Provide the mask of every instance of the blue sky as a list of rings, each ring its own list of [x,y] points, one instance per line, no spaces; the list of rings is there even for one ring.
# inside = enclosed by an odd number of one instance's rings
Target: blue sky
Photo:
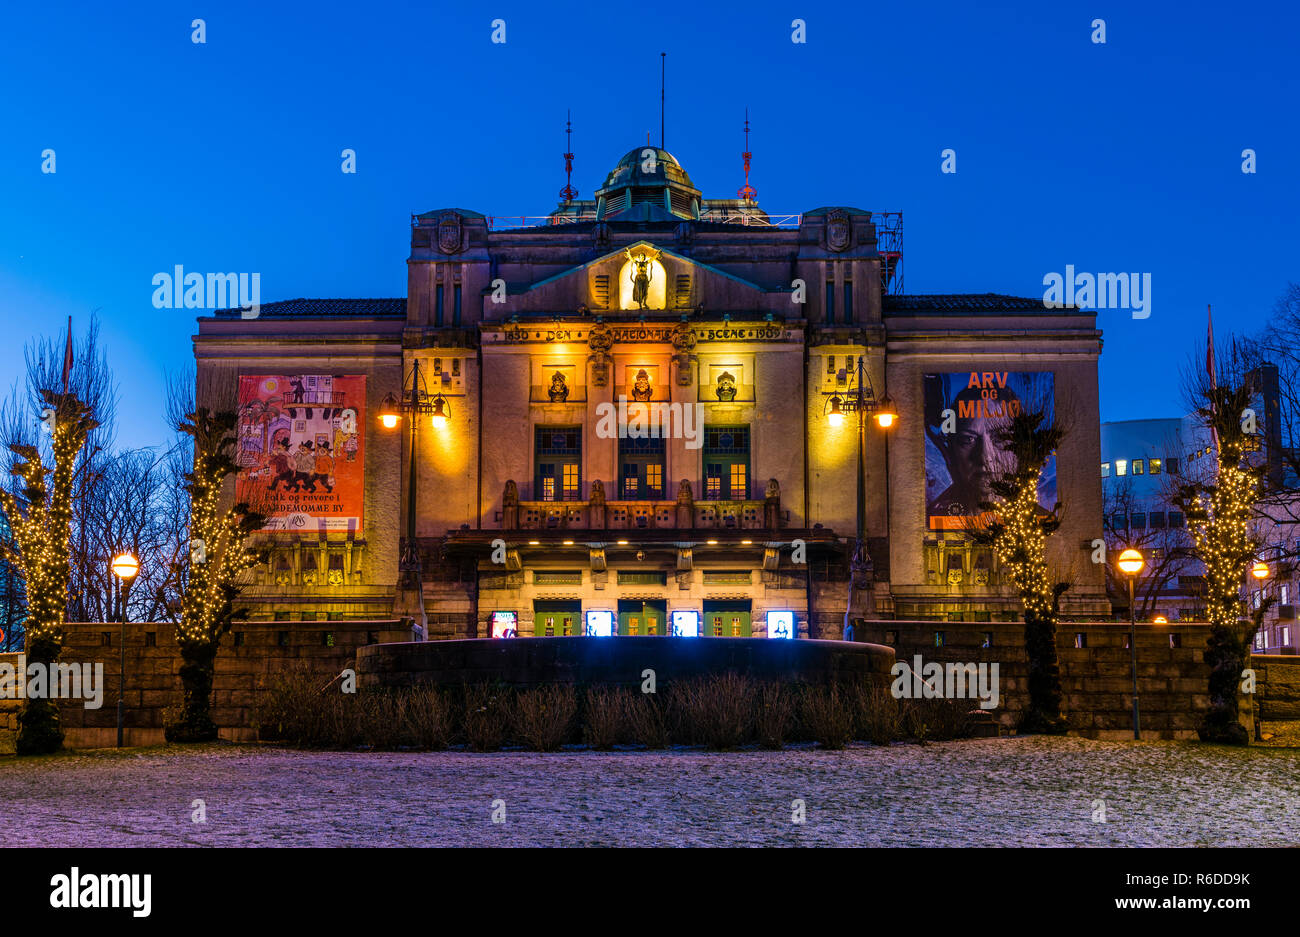
[[[404,296],[410,212],[452,205],[494,214],[545,214],[563,183],[564,110],[574,111],[575,186],[588,197],[620,155],[658,132],[659,52],[668,51],[667,145],[708,197],[730,197],[740,185],[743,111],[752,119],[753,183],[769,213],[794,213],[833,203],[904,212],[907,291],[1040,294],[1049,271],[1150,272],[1154,286],[1151,318],[1103,310],[1102,419],[1152,418],[1181,412],[1177,371],[1204,335],[1205,305],[1214,304],[1217,336],[1258,327],[1289,280],[1300,280],[1298,73],[1293,58],[1300,17],[1294,4],[956,3],[847,4],[793,0],[691,4],[672,15],[663,4],[224,3],[65,4],[56,1],[7,6],[0,41],[0,378],[6,387],[20,370],[23,341],[99,310],[121,390],[119,443],[146,446],[164,441],[161,398],[165,372],[186,364],[194,311],[152,308],[152,276],[172,269],[261,272],[263,302],[298,297]],[[343,148],[356,149],[358,173],[339,172]],[[207,44],[191,43],[192,18],[206,19]],[[957,151],[957,173],[939,172],[944,148]],[[1257,151],[1258,173],[1240,172],[1245,147]],[[506,20],[506,43],[491,44],[491,20]],[[44,149],[56,151],[57,173],[40,173]],[[791,43],[793,19],[806,21],[807,43]],[[1106,45],[1089,39],[1097,17],[1106,19]]]

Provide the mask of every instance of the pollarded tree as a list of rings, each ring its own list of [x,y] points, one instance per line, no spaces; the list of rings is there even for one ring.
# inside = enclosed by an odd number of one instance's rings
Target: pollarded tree
[[[53,470],[47,466],[37,446],[12,442],[12,473],[21,480],[20,493],[0,487],[0,506],[9,522],[10,534],[4,557],[22,575],[27,601],[25,627],[28,664],[53,665],[62,653],[70,574],[69,556],[74,484],[77,461],[88,434],[97,425],[88,406],[74,393],[41,390],[43,423],[50,430]],[[63,737],[57,705],[53,699],[27,697],[20,712],[16,749],[19,754],[42,754],[60,749]]]
[[[1252,529],[1265,465],[1253,464],[1248,454],[1258,449],[1258,420],[1251,408],[1253,389],[1240,368],[1234,366],[1235,354],[1218,368],[1229,380],[1219,386],[1212,380],[1193,379],[1191,390],[1201,398],[1196,411],[1203,424],[1217,435],[1214,470],[1191,475],[1178,489],[1174,499],[1184,511],[1194,543],[1193,552],[1205,566],[1206,602],[1210,632],[1203,660],[1212,667],[1209,679],[1210,707],[1198,732],[1203,741],[1248,745],[1248,733],[1239,721],[1238,690],[1243,671],[1249,666],[1251,644],[1273,597],[1265,598],[1253,616],[1247,619],[1241,588],[1261,546]]]
[[[1020,733],[1064,734],[1068,727],[1061,715],[1062,692],[1056,642],[1060,597],[1069,589],[1069,583],[1052,581],[1046,555],[1047,538],[1059,528],[1059,503],[1049,511],[1039,505],[1039,486],[1043,471],[1064,436],[1064,426],[1042,405],[1027,403],[999,427],[994,438],[1003,456],[988,487],[1001,501],[979,505],[988,520],[970,530],[976,542],[990,544],[1018,592],[1024,614],[1029,699],[1018,726]]]
[[[246,573],[262,558],[251,537],[265,522],[264,516],[253,511],[246,502],[231,503],[224,493],[226,483],[239,470],[234,458],[236,416],[233,411],[214,412],[200,406],[177,423],[177,430],[193,439],[193,463],[184,484],[190,502],[189,557],[180,574],[181,612],[176,634],[182,658],[183,709],[177,721],[164,729],[169,742],[209,741],[216,738],[219,730],[211,716],[213,675],[220,642],[234,622],[248,614],[234,605],[244,586]]]

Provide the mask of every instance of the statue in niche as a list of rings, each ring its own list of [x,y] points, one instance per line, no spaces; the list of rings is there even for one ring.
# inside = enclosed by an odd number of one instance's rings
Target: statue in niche
[[[605,505],[606,497],[603,482],[599,479],[592,481],[589,501],[592,506],[601,505]]]
[[[632,400],[636,402],[649,402],[653,394],[653,388],[650,382],[648,372],[643,368],[636,373],[632,389]]]
[[[656,250],[649,254],[643,249],[634,255],[626,248],[624,253],[633,266],[633,270],[628,273],[633,284],[633,300],[641,310],[648,309],[647,303],[652,275],[652,262],[660,256],[661,252]]]
[[[508,529],[519,529],[519,494],[515,480],[508,480],[505,485],[503,495],[503,528]]]
[[[570,390],[567,386],[563,372],[557,370],[552,377],[548,393],[550,402],[566,402]]]
[[[718,378],[715,389],[715,393],[719,401],[727,402],[734,401],[737,391],[735,378],[729,371],[724,371]]]
[[[693,493],[691,484],[688,479],[680,479],[677,495],[677,502],[679,505],[684,504],[693,504]]]

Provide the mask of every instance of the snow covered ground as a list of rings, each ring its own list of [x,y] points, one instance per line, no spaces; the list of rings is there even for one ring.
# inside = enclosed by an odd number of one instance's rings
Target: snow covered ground
[[[250,746],[84,752],[34,759],[0,758],[0,806],[6,821],[6,845],[162,846],[577,845],[1261,845],[1300,844],[1300,750],[1239,750],[1173,742],[1114,743],[1068,738],[1003,738],[826,752],[805,747],[778,752],[639,752],[367,753],[307,752]],[[801,800],[805,822],[795,822]]]

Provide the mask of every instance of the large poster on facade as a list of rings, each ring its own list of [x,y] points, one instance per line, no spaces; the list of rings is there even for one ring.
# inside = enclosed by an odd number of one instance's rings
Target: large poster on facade
[[[237,496],[268,517],[264,530],[361,530],[364,492],[365,375],[304,374],[244,375],[239,378]]]
[[[1049,421],[1054,413],[1052,372],[1009,372],[967,371],[924,375],[926,449],[925,456],[927,526],[931,530],[963,530],[987,517],[981,506],[997,500],[988,487],[999,473],[1014,468],[1014,456],[1006,452],[998,442],[999,430],[1024,407],[1044,408]],[[1057,496],[1055,454],[1048,461],[1038,483],[1038,504],[1046,511],[1055,507]]]

